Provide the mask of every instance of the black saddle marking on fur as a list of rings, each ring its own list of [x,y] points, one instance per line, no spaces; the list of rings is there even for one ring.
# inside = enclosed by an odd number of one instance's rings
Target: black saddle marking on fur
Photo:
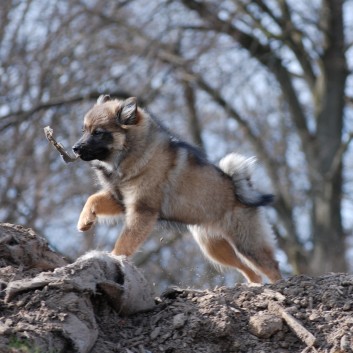
[[[200,166],[208,165],[212,164],[207,160],[207,158],[204,152],[200,149],[199,148],[188,143],[177,139],[173,137],[172,137],[170,141],[170,146],[173,148],[178,149],[182,149],[186,150],[188,157],[190,163]]]

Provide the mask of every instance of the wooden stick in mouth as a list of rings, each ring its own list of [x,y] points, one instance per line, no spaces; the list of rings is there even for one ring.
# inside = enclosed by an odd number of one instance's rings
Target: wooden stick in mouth
[[[44,128],[44,131],[45,135],[48,140],[56,149],[60,154],[62,157],[65,163],[68,163],[76,161],[79,157],[78,155],[71,156],[64,148],[62,145],[63,144],[58,143],[53,136],[53,129],[49,126],[48,126]]]

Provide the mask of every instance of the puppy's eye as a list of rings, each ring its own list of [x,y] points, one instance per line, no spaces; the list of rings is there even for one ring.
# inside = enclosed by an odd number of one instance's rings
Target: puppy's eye
[[[94,131],[93,130],[92,135],[99,136],[97,135],[101,135],[105,132],[102,130],[101,130],[98,129]]]

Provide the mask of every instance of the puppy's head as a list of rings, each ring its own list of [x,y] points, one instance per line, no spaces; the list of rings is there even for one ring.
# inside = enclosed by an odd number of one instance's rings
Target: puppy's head
[[[83,161],[99,160],[104,161],[109,159],[113,153],[124,150],[126,141],[126,134],[131,127],[136,126],[141,118],[141,114],[138,111],[136,98],[132,97],[122,101],[116,99],[112,100],[108,95],[103,95],[98,98],[97,103],[84,117],[84,122],[83,135],[79,141],[73,146],[73,150]]]

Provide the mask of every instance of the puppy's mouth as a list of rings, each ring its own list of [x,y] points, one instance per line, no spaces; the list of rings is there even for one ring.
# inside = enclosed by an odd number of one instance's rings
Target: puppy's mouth
[[[93,151],[87,150],[82,150],[75,152],[75,155],[82,159],[84,161],[100,160],[103,161],[109,156],[109,150],[108,150],[104,148],[97,150]]]
[[[73,155],[77,158],[79,158],[80,157],[80,153],[79,152],[75,152],[73,149],[72,152],[73,150]]]

